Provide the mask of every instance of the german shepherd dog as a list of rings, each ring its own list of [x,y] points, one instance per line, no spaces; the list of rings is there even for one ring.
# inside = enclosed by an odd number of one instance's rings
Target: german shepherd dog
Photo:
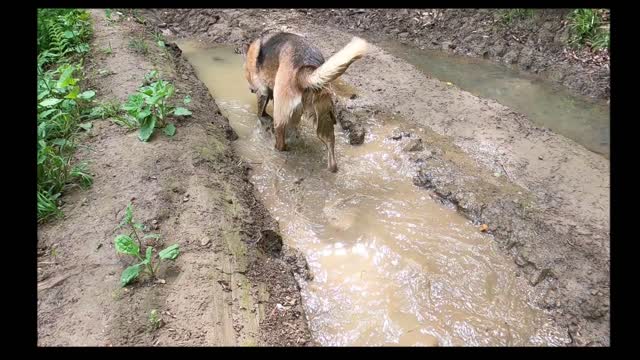
[[[357,37],[326,61],[320,51],[301,36],[290,33],[281,32],[265,34],[251,43],[244,45],[241,51],[244,57],[244,73],[252,93],[257,93],[258,116],[263,126],[273,125],[272,130],[275,134],[275,150],[286,151],[285,133],[296,132],[301,117],[312,120],[318,137],[326,146],[328,158],[328,169],[332,172],[337,172],[337,166],[334,149],[335,143],[334,127],[336,123],[335,110],[330,83],[342,75],[353,62],[364,55],[368,45],[366,41]],[[274,102],[274,114],[272,119],[266,112],[267,103],[272,98]]]

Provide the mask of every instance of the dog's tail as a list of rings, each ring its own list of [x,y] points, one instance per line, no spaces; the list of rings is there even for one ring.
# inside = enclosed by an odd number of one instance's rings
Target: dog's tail
[[[319,67],[302,79],[301,83],[302,87],[306,89],[319,90],[329,83],[341,76],[354,61],[362,57],[366,52],[369,44],[364,40],[355,36],[346,46],[332,56]]]

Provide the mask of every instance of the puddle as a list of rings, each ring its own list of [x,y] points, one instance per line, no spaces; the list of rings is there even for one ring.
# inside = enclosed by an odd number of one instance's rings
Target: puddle
[[[230,48],[200,48],[195,42],[182,42],[181,48],[240,137],[234,144],[238,153],[253,166],[252,180],[263,202],[278,221],[285,240],[305,253],[315,277],[313,281],[302,284],[303,301],[314,337],[319,343],[329,346],[363,345],[464,346],[491,345],[531,346],[562,345],[566,340],[565,335],[552,326],[543,312],[532,307],[527,301],[531,289],[522,278],[515,277],[516,265],[500,253],[493,240],[453,210],[430,199],[427,192],[412,185],[409,170],[402,165],[398,145],[386,139],[401,120],[371,118],[365,145],[349,146],[346,136],[336,126],[336,152],[339,170],[335,175],[327,171],[324,145],[316,138],[310,124],[301,124],[301,140],[284,153],[273,150],[273,138],[259,130],[255,113],[255,96],[249,92],[242,74],[242,58]]]
[[[451,82],[459,88],[484,98],[492,99],[525,115],[535,123],[573,140],[590,150],[609,158],[610,150],[610,108],[602,101],[595,101],[575,96],[560,86],[533,76],[528,76],[514,69],[482,59],[450,55],[440,51],[418,49],[395,42],[382,42],[382,48],[410,63],[423,72],[444,82]]]

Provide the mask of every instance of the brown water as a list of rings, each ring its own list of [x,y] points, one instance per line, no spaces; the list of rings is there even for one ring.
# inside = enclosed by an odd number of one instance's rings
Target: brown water
[[[300,249],[305,253],[315,277],[313,281],[302,283],[304,304],[314,337],[323,345],[412,345],[416,346],[539,345],[562,345],[566,340],[565,335],[552,326],[543,312],[532,307],[527,300],[531,290],[524,280],[515,276],[517,269],[513,263],[499,252],[492,239],[453,210],[442,206],[428,197],[427,192],[411,185],[410,169],[403,167],[397,145],[385,140],[399,122],[371,117],[365,144],[352,147],[340,130],[336,130],[336,148],[339,170],[335,175],[327,171],[325,146],[316,138],[310,124],[301,124],[301,139],[287,153],[274,150],[272,137],[259,130],[254,95],[250,93],[241,71],[242,57],[229,48],[200,48],[196,42],[183,42],[180,47],[212,94],[239,137],[234,146],[237,152],[254,167],[252,180],[265,204],[279,223],[286,242]]]
[[[560,86],[555,85],[538,77],[527,75],[503,65],[497,64],[484,59],[449,55],[441,51],[422,50],[393,41],[385,41],[381,47],[413,65],[418,69],[442,81],[449,82],[464,90],[481,97],[492,99],[526,115],[535,123],[573,140],[590,150],[609,158],[610,150],[610,107],[602,101],[596,101],[576,96]]]

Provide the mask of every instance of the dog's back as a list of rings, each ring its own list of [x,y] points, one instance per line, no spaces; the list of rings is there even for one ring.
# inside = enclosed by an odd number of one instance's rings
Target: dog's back
[[[290,72],[290,75],[293,79],[301,68],[308,68],[312,71],[323,64],[325,60],[320,50],[311,44],[304,38],[296,34],[280,32],[279,33],[264,35],[251,44],[249,51],[253,50],[251,55],[254,56],[252,67],[249,71],[253,71],[269,88],[273,89],[275,77],[281,64],[288,67],[286,71]]]

